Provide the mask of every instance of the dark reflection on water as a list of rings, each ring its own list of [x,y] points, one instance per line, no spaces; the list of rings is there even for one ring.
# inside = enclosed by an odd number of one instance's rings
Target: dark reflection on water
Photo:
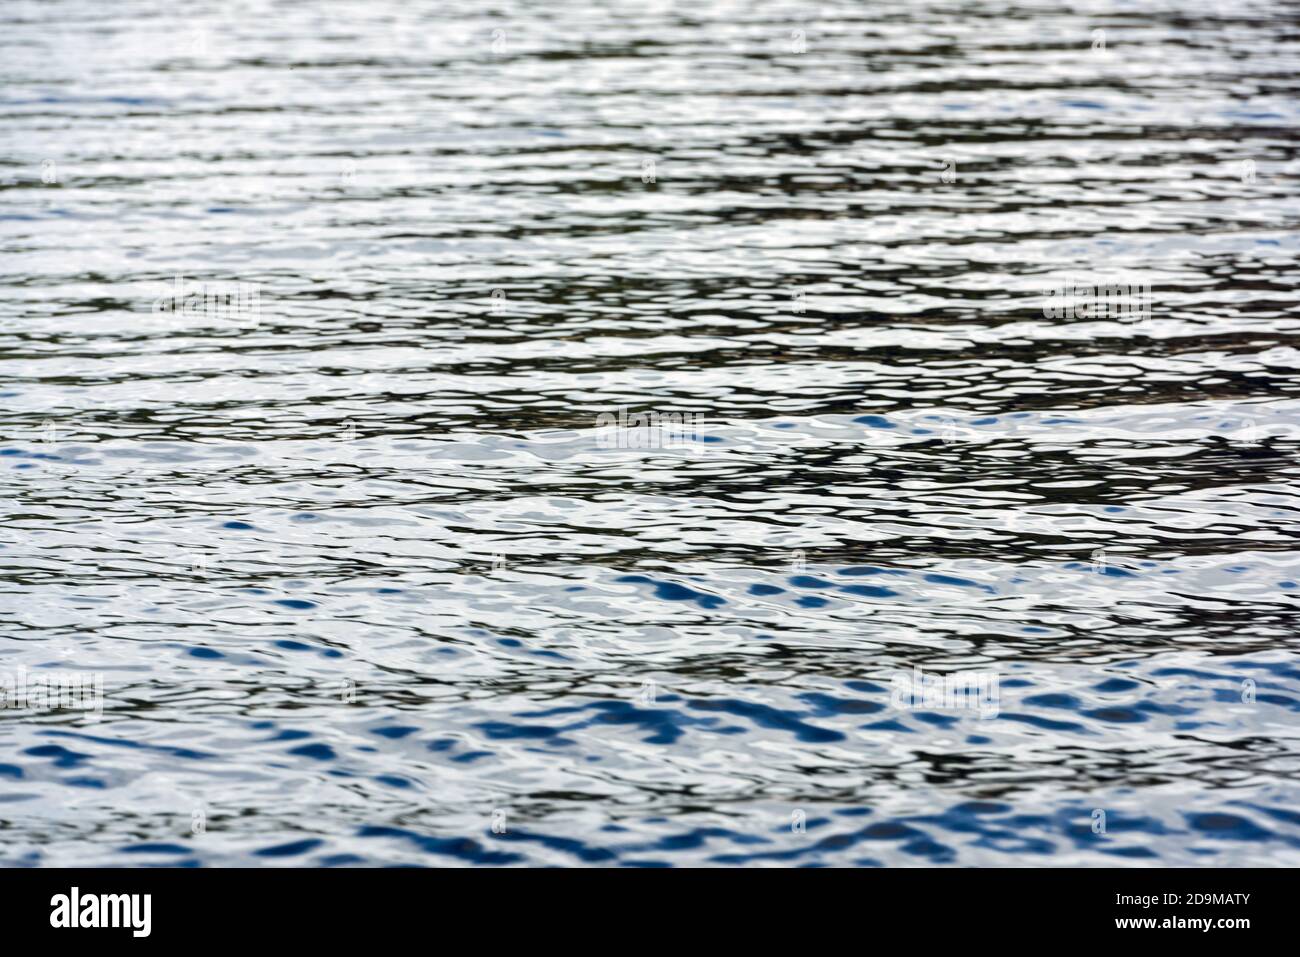
[[[0,861],[6,864],[1193,864],[1299,864],[1297,604],[1297,103],[1300,32],[1288,4],[1143,3],[1117,4],[505,3],[8,4],[0,14],[0,311],[1,671],[9,679],[85,674],[103,678],[103,714],[12,707],[0,712]]]

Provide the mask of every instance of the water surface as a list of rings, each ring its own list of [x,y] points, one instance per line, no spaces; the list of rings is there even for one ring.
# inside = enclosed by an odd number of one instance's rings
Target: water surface
[[[72,711],[0,710],[0,863],[11,865],[1102,865],[1300,865],[1297,500],[1300,42],[1294,6],[1277,2],[799,3],[64,3],[6,3],[0,32],[0,671],[103,675],[103,719]],[[997,712],[895,705],[891,682],[916,670],[997,675]],[[1051,318],[1043,293],[1066,283],[1149,288],[1147,312]],[[257,313],[153,310],[180,281],[256,294]],[[689,416],[680,442],[598,427],[603,415]]]

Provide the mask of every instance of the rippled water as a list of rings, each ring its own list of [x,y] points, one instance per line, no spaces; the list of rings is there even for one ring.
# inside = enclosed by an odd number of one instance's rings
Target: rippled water
[[[0,862],[11,864],[1299,864],[1296,452],[1300,435],[1297,98],[1300,36],[1294,5],[1188,3],[367,3],[7,3],[0,10],[1,671],[11,676],[99,675],[104,713],[12,707],[0,712]],[[894,683],[915,673],[993,676],[997,696],[899,707]],[[1149,310],[1054,314],[1045,292],[1064,283],[1149,289]],[[242,308],[170,309],[179,287],[234,292]],[[634,415],[683,416],[684,432],[618,427]]]

